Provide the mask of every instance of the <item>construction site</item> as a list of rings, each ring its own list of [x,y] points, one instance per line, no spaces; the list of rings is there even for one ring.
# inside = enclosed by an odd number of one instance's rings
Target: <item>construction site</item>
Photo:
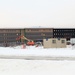
[[[3,46],[7,47],[10,46],[15,46],[24,44],[29,45],[33,45],[40,44],[44,45],[43,42],[44,39],[47,39],[45,40],[50,39],[65,39],[66,41],[65,42],[69,41],[71,38],[75,38],[75,29],[73,28],[23,28],[25,29],[21,28],[20,29],[18,28],[5,28],[7,29],[3,28],[5,29],[0,29],[0,44],[1,48]]]

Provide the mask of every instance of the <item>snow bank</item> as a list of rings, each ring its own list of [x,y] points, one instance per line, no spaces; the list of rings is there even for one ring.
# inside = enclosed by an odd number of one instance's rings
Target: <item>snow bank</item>
[[[28,46],[24,49],[20,49],[22,48],[20,46],[16,47],[7,47],[9,48],[5,47],[6,48],[0,47],[0,56],[6,55],[7,56],[44,56],[57,57],[75,57],[75,49],[73,48],[68,48],[70,47],[66,48],[51,48],[45,49],[42,47]]]

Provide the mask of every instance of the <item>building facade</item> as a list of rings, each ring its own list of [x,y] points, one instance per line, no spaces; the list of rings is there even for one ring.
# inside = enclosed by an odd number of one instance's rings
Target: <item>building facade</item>
[[[19,29],[0,29],[0,45],[3,46],[13,45],[20,42],[20,40],[16,41],[16,38],[21,35],[21,30]]]
[[[67,38],[65,39],[70,40],[70,38],[75,38],[75,29],[70,28],[72,29],[68,28],[70,29],[66,28],[54,28],[53,31],[53,38]]]
[[[43,42],[43,39],[54,38],[67,38],[65,39],[70,40],[70,38],[75,38],[75,29],[73,28],[69,29],[71,28],[67,29],[69,28],[9,28],[7,29],[3,28],[5,29],[0,29],[0,46],[5,46],[10,45],[8,46],[19,44],[23,42],[25,42],[25,40],[19,39],[21,40],[16,40],[16,38],[23,35],[27,38],[36,42],[39,41]]]
[[[36,41],[43,41],[44,38],[52,38],[53,36],[53,29],[51,28],[26,28],[24,34],[25,32],[25,37],[27,37],[29,39]]]

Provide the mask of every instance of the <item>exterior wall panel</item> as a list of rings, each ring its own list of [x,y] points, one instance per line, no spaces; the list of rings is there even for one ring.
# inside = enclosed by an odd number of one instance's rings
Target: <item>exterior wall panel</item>
[[[21,41],[16,41],[16,39],[19,35],[20,37],[21,32],[20,34],[20,29],[0,29],[0,44],[4,43],[2,44],[5,45],[9,45],[9,43],[16,42],[14,43],[19,42]]]
[[[43,40],[43,38],[49,38],[53,37],[53,29],[51,28],[32,28],[28,29],[29,28],[25,29],[25,35],[28,39],[37,40]]]
[[[53,32],[53,37],[56,38],[67,38],[65,39],[70,40],[70,38],[75,38],[75,29],[61,28],[63,29],[58,28],[57,30],[57,28],[55,29],[54,27]]]

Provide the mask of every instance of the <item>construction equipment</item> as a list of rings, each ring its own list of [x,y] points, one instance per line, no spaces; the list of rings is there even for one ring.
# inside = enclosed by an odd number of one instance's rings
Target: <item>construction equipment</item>
[[[24,36],[20,36],[15,39],[18,40],[23,39],[28,41],[27,44],[28,45],[34,45],[35,44],[34,41],[29,39]]]

